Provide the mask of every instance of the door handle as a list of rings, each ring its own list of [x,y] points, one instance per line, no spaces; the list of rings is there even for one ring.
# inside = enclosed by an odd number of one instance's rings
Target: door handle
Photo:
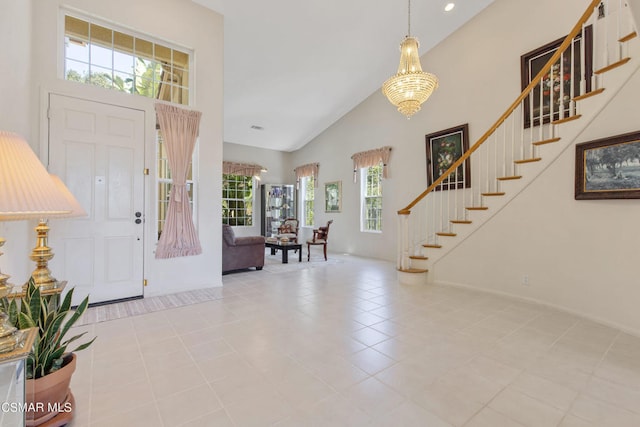
[[[135,221],[136,224],[141,224],[142,222],[143,221],[139,218],[138,217]]]

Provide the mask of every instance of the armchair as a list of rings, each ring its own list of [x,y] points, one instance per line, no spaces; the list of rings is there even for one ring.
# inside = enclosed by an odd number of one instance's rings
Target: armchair
[[[265,251],[265,240],[263,236],[236,237],[232,227],[228,225],[223,225],[222,234],[222,273],[230,271],[255,267],[257,271],[262,269],[264,265]]]
[[[291,242],[297,242],[298,233],[299,225],[299,221],[295,218],[286,218],[282,224],[278,229],[277,239],[279,240],[283,238],[283,237],[287,238]]]
[[[326,226],[322,227],[313,230],[313,238],[308,240],[307,239],[308,255],[308,261],[310,261],[310,245],[322,245],[323,247],[324,259],[327,260],[327,243],[330,225],[332,224],[333,220],[328,221]]]

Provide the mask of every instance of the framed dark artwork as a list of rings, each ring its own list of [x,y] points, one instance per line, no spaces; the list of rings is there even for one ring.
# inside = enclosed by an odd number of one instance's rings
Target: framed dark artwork
[[[430,185],[452,166],[454,162],[460,158],[469,148],[468,135],[468,124],[458,126],[426,135],[426,155],[427,177],[427,185]],[[453,173],[434,189],[435,191],[466,188],[470,188],[470,163],[468,159],[458,167],[457,172]]]
[[[640,132],[634,132],[597,140],[576,145],[575,200],[611,199],[621,199],[640,198]]]
[[[571,89],[573,85],[573,96],[579,96],[580,90],[581,76],[585,76],[585,92],[591,91],[591,78],[593,67],[593,41],[592,26],[588,26],[583,33],[575,37],[573,41],[573,47],[570,46],[542,79],[541,83],[535,86],[530,97],[525,98],[523,112],[524,128],[531,127],[533,119],[533,126],[538,126],[542,117],[542,123],[548,123],[553,120],[559,120],[560,112],[564,108],[564,118],[570,114]],[[561,38],[521,56],[521,90],[525,89],[558,49],[565,38]],[[585,60],[583,69],[582,53],[583,43]],[[553,109],[553,118],[550,116]],[[542,100],[541,97],[541,85],[542,87]]]

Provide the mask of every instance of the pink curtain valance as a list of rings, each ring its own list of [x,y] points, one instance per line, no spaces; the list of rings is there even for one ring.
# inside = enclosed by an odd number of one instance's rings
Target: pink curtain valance
[[[174,106],[161,103],[157,103],[155,107],[159,124],[167,150],[167,156],[173,180],[169,197],[169,201],[165,225],[157,245],[155,257],[159,259],[197,255],[203,253],[193,221],[186,184],[187,174],[198,134],[201,112],[189,110]]]
[[[388,146],[356,153],[351,156],[354,166],[354,182],[357,182],[357,173],[358,169],[365,168],[378,165],[379,163],[383,163],[383,178],[388,178],[388,165],[390,158],[392,147]]]
[[[223,161],[223,174],[229,174],[245,176],[253,176],[260,177],[261,172],[266,169],[263,166],[255,164],[240,163],[227,161]]]
[[[310,176],[314,176],[314,187],[318,188],[318,183],[319,163],[309,163],[311,164],[306,164],[295,168],[294,171],[296,178],[296,183],[298,184],[301,178]]]

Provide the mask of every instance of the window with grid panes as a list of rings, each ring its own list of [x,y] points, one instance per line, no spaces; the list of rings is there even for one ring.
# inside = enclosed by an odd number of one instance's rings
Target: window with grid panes
[[[313,176],[308,177],[303,177],[300,182],[301,188],[301,196],[302,219],[301,223],[305,226],[314,226],[314,205],[315,185]]]
[[[156,131],[156,143],[157,151],[156,155],[157,163],[157,183],[158,187],[157,216],[157,236],[159,240],[165,224],[168,207],[171,188],[173,183],[167,155],[166,146],[162,137],[162,133],[158,128]],[[194,161],[197,151],[197,145],[194,151],[194,155],[188,169],[186,184],[190,203],[190,207],[193,215],[195,211],[194,207],[195,203],[194,197],[196,193],[194,188],[193,169]],[[194,217],[194,224],[196,222]]]
[[[233,226],[253,226],[253,201],[254,197],[253,190],[253,177],[240,175],[228,174],[223,174],[222,203],[222,218],[223,224],[227,224]]]
[[[119,31],[89,18],[65,15],[64,79],[79,82],[185,105],[189,105],[189,82],[190,56],[188,52],[142,38],[129,32]]]
[[[361,231],[382,232],[382,176],[383,166],[381,162],[379,165],[361,169]]]

